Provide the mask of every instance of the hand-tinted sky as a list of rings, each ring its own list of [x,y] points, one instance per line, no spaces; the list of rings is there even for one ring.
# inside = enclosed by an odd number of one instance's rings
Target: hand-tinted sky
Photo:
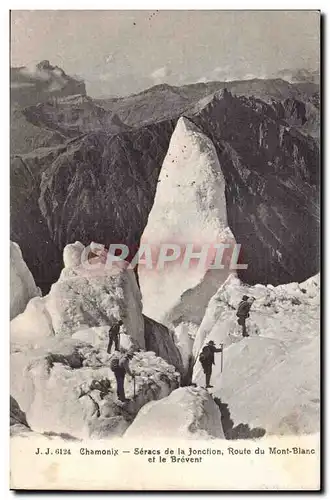
[[[296,69],[303,68],[314,70],[319,67],[319,16],[317,12],[297,11],[95,11],[11,11],[11,66],[30,65],[45,59],[63,68],[68,74],[81,76],[86,81],[88,94],[92,96],[125,95],[164,82],[176,85],[198,81],[232,79],[250,76],[264,77],[272,75],[284,68]]]

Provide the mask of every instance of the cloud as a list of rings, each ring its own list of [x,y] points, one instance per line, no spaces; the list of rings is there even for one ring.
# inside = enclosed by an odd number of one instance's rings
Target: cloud
[[[204,83],[210,81],[227,81],[235,79],[232,71],[228,65],[224,66],[218,66],[214,68],[198,78],[197,77],[197,82],[202,82]]]
[[[245,68],[238,69],[236,68],[231,68],[228,65],[221,67],[220,66],[216,67],[205,74],[196,80],[199,82],[216,81],[227,82],[235,80],[248,80],[256,78],[262,79],[268,77],[262,72],[258,73],[260,74],[247,73]]]
[[[34,64],[30,63],[20,70],[21,74],[28,78],[34,78],[45,81],[50,81],[51,77],[50,73],[46,71],[38,69],[36,65],[37,64]]]
[[[168,77],[170,74],[170,72],[168,67],[164,66],[157,69],[151,73],[150,78],[153,80],[155,84],[163,83],[167,76]]]

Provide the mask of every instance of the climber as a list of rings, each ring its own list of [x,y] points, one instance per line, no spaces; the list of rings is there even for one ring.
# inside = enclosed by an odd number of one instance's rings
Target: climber
[[[117,386],[117,395],[119,400],[123,402],[129,401],[125,396],[124,385],[125,377],[126,373],[134,379],[135,375],[130,371],[129,361],[133,358],[134,354],[134,350],[130,349],[126,353],[122,348],[120,352],[115,352],[112,356],[110,364],[110,368],[114,373],[116,378]]]
[[[120,332],[120,328],[123,324],[122,320],[120,320],[112,326],[109,330],[109,341],[107,351],[108,354],[112,353],[111,352],[112,344],[115,343],[115,351],[119,351],[119,344],[120,344],[119,340]]]
[[[239,305],[238,306],[237,312],[236,314],[238,318],[237,323],[242,326],[242,333],[243,337],[248,337],[249,335],[246,330],[246,320],[249,316],[249,312],[253,303],[255,299],[254,297],[249,297],[245,295],[244,295]]]
[[[216,348],[213,340],[210,340],[207,345],[203,347],[202,351],[199,356],[199,360],[201,364],[206,377],[206,388],[210,388],[214,387],[210,384],[210,380],[212,372],[212,367],[215,363],[214,358],[214,353],[223,352],[223,346]]]

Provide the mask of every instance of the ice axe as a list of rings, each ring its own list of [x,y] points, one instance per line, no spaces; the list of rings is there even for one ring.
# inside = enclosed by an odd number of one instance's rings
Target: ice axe
[[[133,400],[135,400],[136,396],[136,384],[135,373],[133,376]]]
[[[224,344],[222,344],[224,343],[220,344],[222,348],[221,355],[221,374],[223,371],[223,350]]]

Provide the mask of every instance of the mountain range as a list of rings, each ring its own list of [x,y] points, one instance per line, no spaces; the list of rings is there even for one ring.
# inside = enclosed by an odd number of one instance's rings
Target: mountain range
[[[242,243],[249,268],[240,277],[248,283],[269,282],[276,284],[308,278],[318,270],[319,225],[318,202],[319,174],[319,85],[312,79],[293,83],[280,79],[258,79],[228,82],[209,82],[176,87],[163,84],[124,98],[94,99],[87,96],[84,83],[67,75],[64,71],[43,60],[33,71],[18,67],[11,70],[11,239],[18,243],[37,284],[45,292],[57,278],[62,265],[62,251],[66,244],[78,240],[85,244],[93,240],[105,243],[125,243],[134,248],[138,246],[154,201],[160,171],[178,120],[184,116],[212,141],[226,182],[225,190],[229,225],[237,242]]]

